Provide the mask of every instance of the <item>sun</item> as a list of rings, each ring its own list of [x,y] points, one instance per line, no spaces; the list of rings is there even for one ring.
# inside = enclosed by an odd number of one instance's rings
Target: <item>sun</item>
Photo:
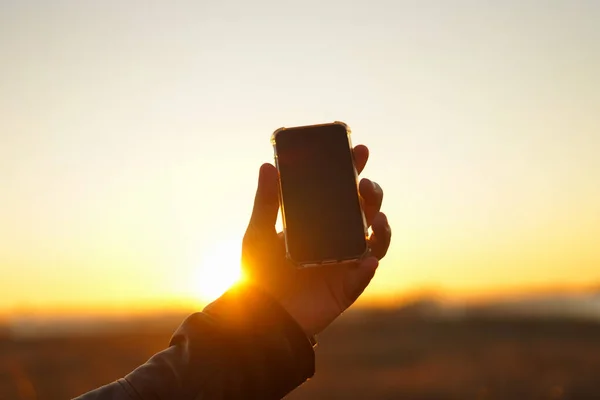
[[[201,256],[199,265],[195,269],[190,283],[195,297],[204,302],[210,302],[216,299],[224,293],[227,289],[240,280],[242,276],[241,269],[241,241],[236,241],[235,240],[216,242],[206,253]]]

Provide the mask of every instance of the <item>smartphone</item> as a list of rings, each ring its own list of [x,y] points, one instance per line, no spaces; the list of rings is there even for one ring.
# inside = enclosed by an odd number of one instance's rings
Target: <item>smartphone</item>
[[[281,207],[287,258],[298,267],[307,267],[355,261],[366,255],[368,251],[367,233],[368,229],[362,208],[358,190],[358,174],[355,166],[351,141],[351,132],[348,126],[342,122],[278,129],[272,135],[271,141],[274,147],[275,163],[279,173],[279,198]]]

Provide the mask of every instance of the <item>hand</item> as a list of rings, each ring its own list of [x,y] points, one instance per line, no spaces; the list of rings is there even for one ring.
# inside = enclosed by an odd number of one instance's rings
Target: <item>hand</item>
[[[359,262],[304,269],[298,269],[286,259],[283,233],[277,233],[275,226],[279,207],[278,192],[278,172],[272,164],[264,164],[260,169],[258,184],[252,216],[243,241],[242,250],[242,261],[245,278],[275,297],[304,330],[307,335],[312,336],[322,331],[359,297],[372,279],[378,266],[379,260],[384,257],[390,244],[391,230],[386,217],[380,210],[384,193],[379,185],[367,179],[362,179],[359,185],[359,192],[368,225],[372,227],[373,233],[369,239],[370,255]],[[366,146],[356,146],[353,151],[357,170],[360,174],[366,164],[369,153]]]

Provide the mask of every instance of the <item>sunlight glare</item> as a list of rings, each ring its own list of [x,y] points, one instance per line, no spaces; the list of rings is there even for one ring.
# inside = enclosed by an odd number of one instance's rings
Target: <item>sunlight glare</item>
[[[191,283],[193,286],[193,292],[200,300],[209,302],[215,300],[225,292],[228,288],[241,279],[241,242],[232,240],[219,242],[204,254],[201,258],[201,263],[194,272]]]

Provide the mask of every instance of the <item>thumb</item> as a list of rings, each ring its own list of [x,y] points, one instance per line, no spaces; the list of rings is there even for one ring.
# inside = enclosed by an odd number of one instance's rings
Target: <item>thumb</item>
[[[259,173],[258,186],[256,193],[254,204],[249,227],[254,230],[263,231],[266,229],[274,229],[275,224],[277,219],[277,215],[279,207],[278,190],[278,173],[275,167],[270,164],[266,163],[261,166]]]
[[[363,292],[369,284],[377,269],[379,262],[376,257],[367,257],[357,266],[348,270],[344,282],[344,292],[346,299],[348,302],[347,307],[353,304]]]

